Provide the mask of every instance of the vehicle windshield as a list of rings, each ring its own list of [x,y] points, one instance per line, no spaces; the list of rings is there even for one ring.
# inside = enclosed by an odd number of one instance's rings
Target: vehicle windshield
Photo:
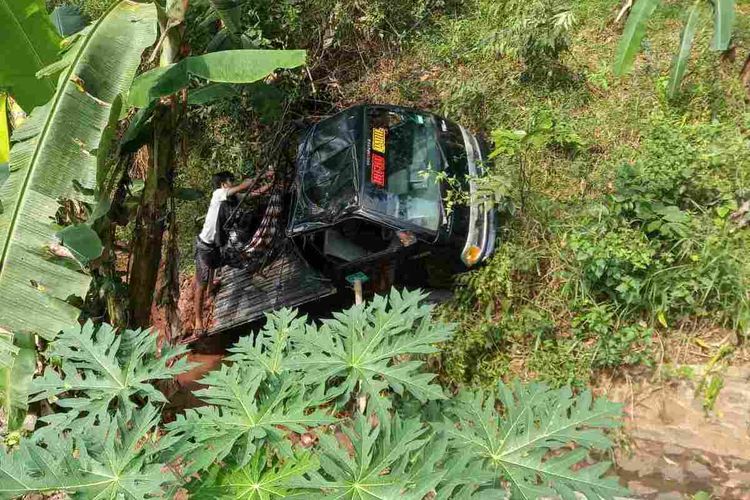
[[[438,231],[441,214],[441,196],[440,187],[435,174],[442,169],[442,158],[437,141],[437,121],[432,115],[405,111],[397,111],[375,107],[368,110],[368,123],[369,145],[367,152],[364,187],[365,201],[368,208],[392,218],[407,222],[430,231]]]

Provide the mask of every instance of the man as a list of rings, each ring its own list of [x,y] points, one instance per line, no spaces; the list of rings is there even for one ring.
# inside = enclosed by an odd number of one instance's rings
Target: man
[[[220,249],[226,242],[227,236],[222,219],[222,208],[229,198],[243,192],[249,191],[251,195],[262,195],[271,188],[270,183],[262,187],[251,191],[259,179],[247,179],[238,185],[234,185],[234,175],[226,170],[213,175],[212,180],[214,190],[201,232],[196,238],[195,261],[196,266],[194,306],[195,310],[195,321],[194,328],[196,335],[204,332],[203,317],[203,305],[206,288],[211,283],[215,269],[222,266]]]

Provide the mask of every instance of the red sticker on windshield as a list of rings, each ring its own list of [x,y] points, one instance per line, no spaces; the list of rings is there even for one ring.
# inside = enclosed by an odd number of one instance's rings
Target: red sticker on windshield
[[[371,183],[381,188],[385,187],[385,172],[386,168],[385,163],[385,156],[373,152],[371,158]]]

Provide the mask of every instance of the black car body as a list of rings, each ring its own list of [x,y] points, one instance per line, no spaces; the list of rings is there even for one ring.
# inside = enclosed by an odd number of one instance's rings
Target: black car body
[[[431,265],[455,273],[478,265],[493,253],[496,238],[495,211],[491,203],[477,194],[476,179],[484,174],[486,150],[479,139],[461,126],[431,113],[389,105],[360,105],[345,110],[310,127],[300,138],[286,231],[288,254],[270,266],[279,277],[269,280],[270,271],[260,272],[261,278],[235,274],[229,281],[231,285],[221,290],[217,299],[216,330],[253,320],[269,309],[284,306],[297,306],[346,289],[351,281],[367,282],[366,292],[385,292],[392,284],[425,285],[426,269]],[[444,201],[449,185],[461,185],[468,196],[468,204],[447,211]]]

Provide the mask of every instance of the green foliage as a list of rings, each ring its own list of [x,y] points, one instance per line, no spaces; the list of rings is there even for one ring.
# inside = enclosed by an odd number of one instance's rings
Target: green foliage
[[[535,345],[527,360],[527,368],[533,377],[556,388],[570,385],[579,388],[587,386],[592,376],[592,353],[582,341],[576,339],[562,338],[541,338]]]
[[[89,189],[94,185],[97,171],[96,151],[106,149],[102,143],[103,131],[109,120],[113,102],[127,89],[138,67],[143,50],[156,39],[156,8],[152,5],[123,2],[114,3],[104,16],[68,46],[62,60],[49,73],[60,72],[59,86],[52,100],[33,111],[28,119],[14,133],[9,178],[0,188],[0,199],[5,210],[0,216],[0,291],[5,301],[0,326],[10,331],[36,333],[48,340],[77,319],[79,311],[67,302],[71,296],[86,296],[90,279],[57,239],[58,225],[51,222],[60,208],[59,200],[75,203],[91,200],[77,186]]]
[[[284,429],[303,434],[307,428],[333,423],[336,419],[314,408],[323,402],[320,397],[305,391],[302,376],[288,376],[263,384],[264,374],[250,365],[235,364],[230,367],[224,366],[219,370],[209,374],[200,381],[208,388],[196,391],[195,395],[209,405],[186,411],[167,427],[173,435],[180,438],[180,443],[174,449],[174,458],[181,457],[187,462],[187,472],[202,470],[216,462],[223,461],[242,467],[249,464],[253,456],[266,444],[272,445],[283,456],[291,456],[292,450]]]
[[[615,75],[620,76],[628,72],[632,67],[636,57],[640,49],[641,43],[646,33],[647,23],[659,4],[659,0],[639,0],[634,3],[631,11],[628,17],[624,32],[619,44],[617,51],[614,69]]]
[[[160,357],[156,355],[157,336],[149,330],[125,330],[118,333],[111,325],[104,324],[97,327],[90,320],[82,327],[70,328],[61,332],[52,346],[45,354],[52,364],[47,366],[43,374],[33,381],[30,392],[31,401],[52,400],[61,409],[66,409],[43,420],[62,430],[70,428],[86,428],[104,420],[114,407],[125,420],[129,418],[134,410],[145,402],[154,403],[168,402],[163,394],[151,384],[158,380],[167,380],[189,369],[187,361],[181,356],[186,352],[185,348],[163,347]],[[61,366],[58,370],[53,366],[56,359],[61,361]]]
[[[292,497],[300,491],[291,486],[306,473],[316,470],[320,467],[316,456],[308,452],[299,453],[286,462],[281,463],[277,462],[267,463],[266,449],[262,448],[254,454],[249,464],[239,468],[230,468],[218,466],[212,467],[201,479],[197,486],[190,485],[190,498],[211,500],[216,499],[267,500],[278,498]]]
[[[17,498],[33,493],[53,494],[59,491],[87,498],[115,499],[120,498],[140,499],[156,497],[162,493],[162,485],[173,480],[168,471],[162,471],[162,464],[157,457],[162,451],[160,447],[168,444],[168,440],[156,441],[153,432],[159,421],[158,411],[149,404],[133,413],[132,418],[125,418],[119,413],[105,418],[96,426],[83,429],[78,433],[46,434],[46,441],[23,440],[16,451],[0,450],[0,498]]]
[[[80,397],[57,400],[57,406],[72,410],[44,418],[46,423],[70,420],[70,426],[43,425],[16,447],[0,453],[0,497],[14,498],[35,492],[63,492],[88,498],[149,498],[172,495],[176,488],[185,487],[194,498],[344,498],[471,499],[504,497],[504,481],[510,481],[513,495],[519,491],[557,492],[568,497],[572,489],[605,497],[622,492],[614,478],[600,478],[610,465],[602,462],[573,473],[571,465],[587,458],[588,450],[612,447],[602,430],[615,427],[620,407],[599,399],[593,404],[589,392],[573,397],[569,390],[552,391],[540,385],[500,387],[499,408],[494,394],[461,392],[459,403],[442,402],[442,422],[431,425],[437,406],[420,404],[409,418],[381,403],[388,412],[367,416],[340,410],[330,403],[331,396],[350,401],[359,394],[359,388],[342,375],[335,362],[328,374],[316,371],[323,360],[313,360],[314,378],[298,371],[300,359],[337,353],[321,340],[325,332],[366,357],[378,355],[370,361],[384,381],[370,400],[425,395],[420,387],[432,377],[401,357],[434,352],[429,343],[445,340],[449,327],[432,323],[427,306],[419,306],[420,294],[392,292],[388,298],[378,296],[372,304],[351,308],[322,326],[307,325],[292,312],[283,310],[270,318],[259,346],[245,341],[233,349],[234,362],[206,375],[195,393],[206,405],[190,409],[160,430],[158,411],[151,403],[162,401],[148,381],[165,374],[163,366],[170,362],[172,375],[188,367],[184,363],[171,363],[172,351],[155,361],[153,342],[146,342],[143,331],[117,334],[104,324],[95,338],[91,326],[84,327],[79,348],[70,332],[63,333],[51,344],[63,367],[75,367],[82,375],[77,379],[66,378],[65,385],[80,381],[88,386],[75,388]],[[126,391],[128,403],[102,405],[101,388],[122,377],[100,375],[103,368],[109,373],[132,373],[139,392]],[[293,444],[299,435],[318,435],[317,443],[308,452]],[[95,412],[96,419],[68,419],[69,414],[77,410]],[[563,451],[572,442],[580,446],[574,451]],[[133,408],[136,393],[143,406]],[[316,344],[323,352],[309,351]],[[557,458],[546,457],[554,449]]]
[[[690,56],[696,32],[699,26],[702,10],[710,5],[714,14],[714,35],[711,44],[711,49],[715,51],[725,51],[729,49],[735,22],[735,0],[718,0],[714,1],[696,0],[688,12],[680,42],[672,67],[669,84],[668,95],[672,100],[677,96]],[[617,50],[614,71],[617,76],[621,76],[631,71],[637,55],[641,50],[642,42],[646,32],[648,22],[660,3],[659,0],[638,0],[633,5]]]
[[[7,432],[17,431],[23,423],[28,407],[29,391],[32,379],[36,371],[37,353],[34,336],[29,334],[17,334],[12,338],[13,345],[12,356],[7,366],[0,367],[0,402]]]
[[[0,89],[8,91],[28,114],[36,107],[42,105],[52,97],[55,92],[55,85],[52,79],[47,78],[37,79],[35,75],[40,70],[56,60],[61,40],[47,16],[43,0],[3,0],[0,4],[0,23],[4,28],[0,37],[0,57],[3,62],[0,72]]]
[[[643,322],[630,325],[620,325],[610,304],[605,302],[600,304],[592,304],[585,308],[573,318],[571,326],[575,337],[586,342],[594,342],[591,366],[595,368],[612,368],[625,365],[650,364],[649,349],[654,331]]]
[[[448,436],[453,446],[463,454],[469,454],[474,464],[494,471],[509,483],[512,497],[533,498],[558,494],[565,498],[575,498],[574,492],[581,492],[589,498],[613,498],[627,493],[613,477],[603,477],[610,466],[606,461],[574,471],[570,469],[586,457],[588,449],[608,450],[613,444],[599,429],[616,427],[620,424],[613,417],[620,412],[620,405],[601,399],[594,400],[588,390],[574,397],[570,389],[551,390],[542,384],[523,385],[516,383],[511,387],[500,383],[495,391],[462,394],[448,413],[460,423],[447,419],[437,427]],[[579,446],[572,451],[565,449],[572,440]],[[497,412],[497,402],[502,405],[503,414]],[[557,452],[550,458],[550,451]]]
[[[188,86],[191,77],[198,77],[210,82],[229,83],[251,83],[262,79],[278,68],[294,68],[305,64],[306,51],[242,50],[232,50],[187,57],[173,65],[155,68],[138,76],[134,81],[128,97],[129,104],[136,107],[146,107],[152,100],[175,93]]]
[[[267,314],[265,325],[255,337],[249,336],[241,338],[234,346],[229,349],[232,354],[228,360],[253,366],[267,377],[276,376],[291,369],[289,365],[291,349],[291,338],[293,334],[305,331],[307,320],[306,316],[298,316],[296,311],[286,308],[275,311]]]
[[[73,35],[84,29],[87,23],[79,8],[69,4],[58,5],[51,13],[50,17],[59,35],[65,38]]]
[[[531,71],[552,70],[569,48],[570,36],[576,23],[576,19],[569,3],[544,0],[495,2],[490,0],[473,0],[467,7],[472,14],[460,20],[453,27],[456,46],[450,47],[462,55],[475,51],[486,57],[509,57],[521,62]]]
[[[423,453],[429,441],[428,427],[416,419],[402,421],[396,414],[391,425],[373,427],[367,417],[361,416],[354,421],[355,428],[344,427],[343,431],[353,450],[351,455],[343,450],[336,437],[328,434],[320,436],[321,468],[320,472],[309,472],[304,480],[297,481],[296,484],[307,489],[327,491],[323,498],[338,498],[350,500],[373,498],[402,498],[410,500],[419,500],[435,488],[443,475],[434,469],[445,451],[445,442],[441,447],[442,454],[435,449],[430,453]]]
[[[568,283],[583,285],[583,290],[575,291],[599,299],[604,295],[618,303],[626,305],[638,304],[641,298],[641,293],[649,268],[652,263],[655,252],[647,238],[643,233],[626,226],[610,228],[605,225],[593,225],[578,233],[572,234],[569,239],[569,246],[580,268],[580,280],[572,280]]]
[[[681,83],[684,77],[698,26],[702,16],[705,3],[703,0],[696,0],[689,12],[681,37],[679,49],[675,57],[670,74],[669,85],[667,94],[670,99],[674,99],[678,95]]]
[[[400,395],[408,393],[423,401],[446,398],[441,387],[431,382],[435,374],[422,372],[423,362],[411,356],[438,352],[434,345],[450,338],[451,332],[447,325],[431,322],[431,307],[418,304],[425,298],[421,293],[393,289],[388,297],[376,296],[371,303],[354,306],[346,314],[336,313],[333,320],[326,320],[319,329],[309,328],[305,334],[294,337],[299,356],[290,359],[291,368],[303,371],[307,383],[323,384],[334,379],[337,384],[329,390],[329,395],[337,398],[337,406],[341,408],[349,401],[350,394],[358,391],[368,396],[368,408],[373,409],[384,423],[388,422],[389,399],[381,397],[380,393],[387,389]]]

